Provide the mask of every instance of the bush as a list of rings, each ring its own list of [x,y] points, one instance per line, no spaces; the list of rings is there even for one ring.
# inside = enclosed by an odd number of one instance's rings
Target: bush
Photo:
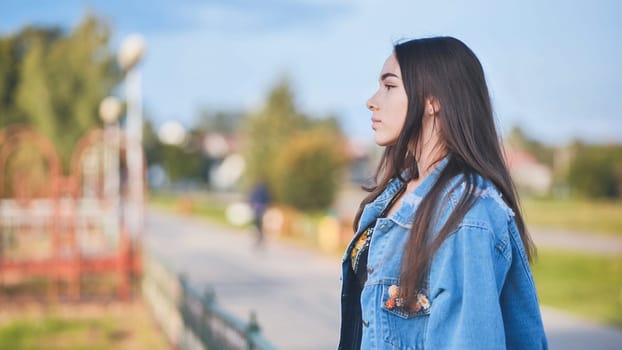
[[[581,195],[592,198],[619,198],[621,194],[620,187],[622,180],[621,172],[622,156],[622,152],[619,147],[587,146],[578,147],[574,158],[571,162],[568,171],[568,183],[572,190]]]
[[[337,192],[345,162],[341,147],[343,138],[336,116],[327,116],[323,118],[311,117],[302,113],[296,108],[294,94],[286,78],[275,86],[269,95],[264,108],[247,116],[244,125],[244,154],[246,163],[245,174],[246,185],[267,181],[271,196],[271,204],[289,206],[304,211],[309,211],[326,209],[332,204]]]
[[[274,192],[278,202],[289,205],[301,210],[320,210],[328,208],[333,202],[336,196],[341,179],[343,168],[345,163],[343,153],[339,147],[340,139],[334,132],[320,129],[302,132],[291,138],[278,155],[275,161],[275,168],[271,177],[270,186]]]

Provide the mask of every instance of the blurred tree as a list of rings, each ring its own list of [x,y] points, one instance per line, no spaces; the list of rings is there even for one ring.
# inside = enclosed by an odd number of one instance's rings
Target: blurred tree
[[[197,125],[196,129],[206,133],[215,132],[226,134],[233,134],[239,131],[243,117],[243,113],[235,111],[224,111],[226,110],[212,112],[205,108],[202,108],[199,112],[197,120]]]
[[[267,178],[272,191],[271,171],[276,157],[288,143],[292,135],[303,129],[308,124],[306,118],[297,111],[294,104],[294,96],[288,81],[284,78],[270,93],[264,108],[257,113],[248,116],[244,128],[245,152],[247,180],[251,183],[256,183]]]
[[[283,203],[304,210],[319,210],[327,208],[333,203],[341,181],[345,157],[339,150],[343,149],[335,146],[340,142],[340,136],[333,130],[319,128],[295,135],[274,161],[275,165],[273,179],[273,184],[276,195]]]
[[[269,189],[273,194],[277,203],[287,204],[303,210],[313,210],[324,209],[331,205],[337,192],[344,163],[340,147],[335,147],[342,142],[342,135],[335,117],[319,119],[305,116],[296,109],[292,90],[287,80],[281,80],[270,93],[264,108],[258,112],[247,117],[244,124],[246,171],[247,181],[251,184],[267,181]]]
[[[16,108],[18,108],[27,121],[33,124],[40,130],[51,137],[56,134],[56,129],[63,126],[57,125],[52,103],[51,98],[52,93],[50,87],[48,87],[47,75],[44,58],[46,47],[45,43],[41,37],[32,37],[29,41],[27,51],[24,56],[20,68],[18,85],[16,91]]]
[[[19,66],[19,61],[17,56],[16,41],[15,37],[0,37],[0,128],[18,122],[19,118],[15,107],[14,98],[17,83]]]
[[[114,62],[112,54],[108,48],[110,33],[108,26],[101,20],[92,16],[87,16],[76,28],[73,32],[67,34],[56,28],[41,28],[27,27],[15,35],[0,39],[0,127],[16,122],[30,124],[45,133],[55,144],[66,168],[72,151],[78,140],[88,129],[101,125],[98,115],[98,108],[101,101],[120,80],[121,74]]]
[[[143,128],[143,145],[148,168],[153,165],[159,165],[163,167],[163,150],[164,146],[158,138],[157,133],[154,126],[152,120],[148,116],[148,112],[145,112],[145,116]]]
[[[159,139],[157,133],[153,124],[149,118],[145,118],[145,122],[143,130],[143,143],[147,160],[149,166],[158,164],[162,167],[171,182],[177,182],[181,180],[186,180],[198,182],[205,182],[205,173],[204,169],[205,158],[201,151],[200,140],[201,133],[196,130],[192,130],[186,135],[186,139],[181,145],[170,145],[162,143]]]
[[[620,198],[622,195],[622,146],[600,146],[586,145],[579,143],[573,144],[574,152],[574,156],[570,162],[567,175],[567,182],[571,189],[576,193],[583,196],[594,198]]]
[[[201,180],[203,159],[202,155],[186,145],[162,145],[160,149],[161,151],[161,163],[171,181],[174,182],[184,179],[185,180]]]

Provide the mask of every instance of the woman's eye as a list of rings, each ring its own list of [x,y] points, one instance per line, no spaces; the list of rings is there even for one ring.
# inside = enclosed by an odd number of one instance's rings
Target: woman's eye
[[[395,85],[385,84],[385,88],[388,90],[392,90],[391,89],[396,87]]]

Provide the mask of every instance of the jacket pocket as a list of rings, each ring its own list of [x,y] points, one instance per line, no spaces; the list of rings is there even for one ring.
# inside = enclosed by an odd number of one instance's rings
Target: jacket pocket
[[[423,349],[424,337],[430,312],[432,307],[428,297],[427,291],[422,290],[417,293],[417,305],[412,309],[406,308],[399,299],[399,287],[396,285],[387,285],[382,285],[382,295],[380,308],[383,340],[395,349],[401,349],[412,350]]]

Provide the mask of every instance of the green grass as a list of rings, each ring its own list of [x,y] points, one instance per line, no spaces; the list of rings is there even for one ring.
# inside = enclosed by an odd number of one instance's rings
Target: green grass
[[[191,196],[183,195],[178,195],[159,193],[151,193],[149,197],[149,203],[157,207],[203,218],[226,225],[232,225],[226,218],[226,205],[208,197]]]
[[[580,253],[540,249],[538,254],[538,258],[532,267],[540,301],[543,305],[547,305],[561,309],[618,327],[622,327],[622,257],[610,257],[591,255]]]
[[[64,316],[53,314],[41,316],[32,316],[14,315],[9,322],[4,320],[0,327],[0,349],[9,349],[32,350],[36,349],[65,350],[146,349],[168,349],[168,345],[149,317],[146,311],[133,308],[129,311],[112,315],[102,311],[98,314],[86,317]]]
[[[50,317],[40,321],[30,320],[20,320],[0,328],[0,348],[7,349],[76,349],[110,349],[114,345],[115,329],[110,323],[100,320],[69,320]]]
[[[590,233],[601,233],[622,236],[622,201],[594,201],[578,199],[542,199],[523,197],[522,203],[525,214],[525,219],[528,226],[566,229],[574,231]]]

